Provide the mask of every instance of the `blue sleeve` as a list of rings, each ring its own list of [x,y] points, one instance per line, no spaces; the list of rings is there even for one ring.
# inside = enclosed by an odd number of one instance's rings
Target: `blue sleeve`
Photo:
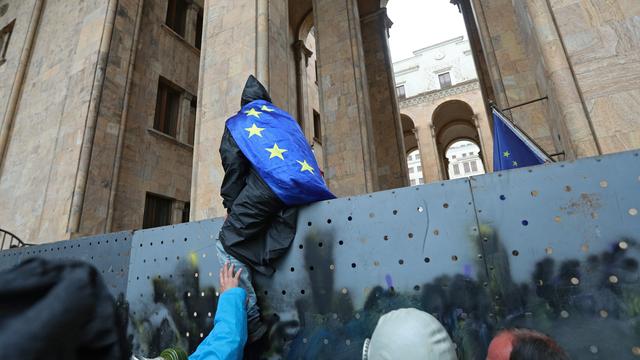
[[[232,288],[221,294],[219,299],[214,321],[214,326],[211,332],[203,341],[189,358],[189,360],[241,360],[243,356],[243,349],[247,339],[247,313],[245,308],[246,298],[246,293],[244,289],[240,288]]]

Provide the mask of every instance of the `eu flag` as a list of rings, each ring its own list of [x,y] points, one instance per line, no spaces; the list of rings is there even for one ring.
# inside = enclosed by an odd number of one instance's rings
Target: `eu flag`
[[[529,139],[497,110],[493,108],[494,134],[494,171],[499,171],[541,164],[551,161],[548,156]]]
[[[227,120],[226,125],[238,146],[260,176],[278,197],[288,206],[295,206],[335,198],[326,186],[315,157],[298,124],[289,114],[265,100],[256,100],[244,105],[237,114]]]

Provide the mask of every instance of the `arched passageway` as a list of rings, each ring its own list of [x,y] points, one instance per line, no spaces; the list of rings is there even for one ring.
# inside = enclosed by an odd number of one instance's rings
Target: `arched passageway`
[[[433,133],[436,141],[436,147],[440,169],[445,179],[451,179],[449,171],[453,166],[452,160],[447,155],[447,150],[452,149],[457,149],[459,140],[464,140],[479,149],[474,152],[483,164],[485,163],[484,158],[482,140],[478,131],[477,121],[473,110],[469,104],[460,100],[449,100],[439,105],[433,113],[432,118]],[[456,143],[456,147],[452,146]],[[455,160],[458,160],[457,155]]]
[[[414,121],[406,114],[400,114],[404,141],[405,151],[407,158],[407,172],[410,186],[424,184],[425,178],[423,171],[422,161],[417,134],[417,132]]]
[[[481,158],[480,157],[480,147],[473,141],[469,139],[459,139],[456,140],[446,148],[445,155],[448,163],[447,172],[449,179],[453,179],[483,174],[485,173],[485,167]]]

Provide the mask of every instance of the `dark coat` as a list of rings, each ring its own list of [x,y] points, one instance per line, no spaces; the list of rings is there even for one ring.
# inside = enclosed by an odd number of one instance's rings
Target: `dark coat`
[[[220,147],[220,153],[225,174],[221,188],[221,194],[224,206],[227,210],[228,216],[223,225],[219,237],[225,250],[231,255],[256,270],[266,275],[270,275],[274,272],[271,262],[283,254],[291,244],[296,233],[297,210],[293,208],[287,208],[252,167],[250,162],[244,155],[233,138],[229,130],[225,128]],[[271,100],[263,86],[255,78],[250,77],[243,92],[242,99],[242,106],[257,99]]]
[[[130,355],[126,339],[126,327],[111,295],[108,291],[96,269],[85,263],[74,261],[50,261],[38,258],[31,258],[14,268],[0,273],[0,359],[33,360],[45,359],[60,360],[88,359],[121,360],[128,359]]]

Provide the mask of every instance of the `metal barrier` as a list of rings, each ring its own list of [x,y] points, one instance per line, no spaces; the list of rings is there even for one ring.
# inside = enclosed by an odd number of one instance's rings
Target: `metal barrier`
[[[258,352],[269,358],[308,359],[359,359],[364,339],[371,334],[379,317],[394,308],[415,307],[433,314],[447,327],[462,359],[484,359],[487,346],[496,331],[505,327],[530,327],[552,335],[575,359],[640,359],[640,215],[640,158],[638,152],[628,152],[522,169],[323,202],[301,209],[296,239],[272,278],[257,276],[256,285],[263,313],[271,326],[269,340],[250,349],[249,358]],[[103,274],[110,289],[129,310],[129,326],[135,353],[154,356],[167,346],[179,346],[191,352],[211,329],[215,312],[218,263],[214,246],[222,219],[216,219],[146,230],[104,235],[0,252],[0,268],[7,268],[31,256],[79,258],[94,264]]]

